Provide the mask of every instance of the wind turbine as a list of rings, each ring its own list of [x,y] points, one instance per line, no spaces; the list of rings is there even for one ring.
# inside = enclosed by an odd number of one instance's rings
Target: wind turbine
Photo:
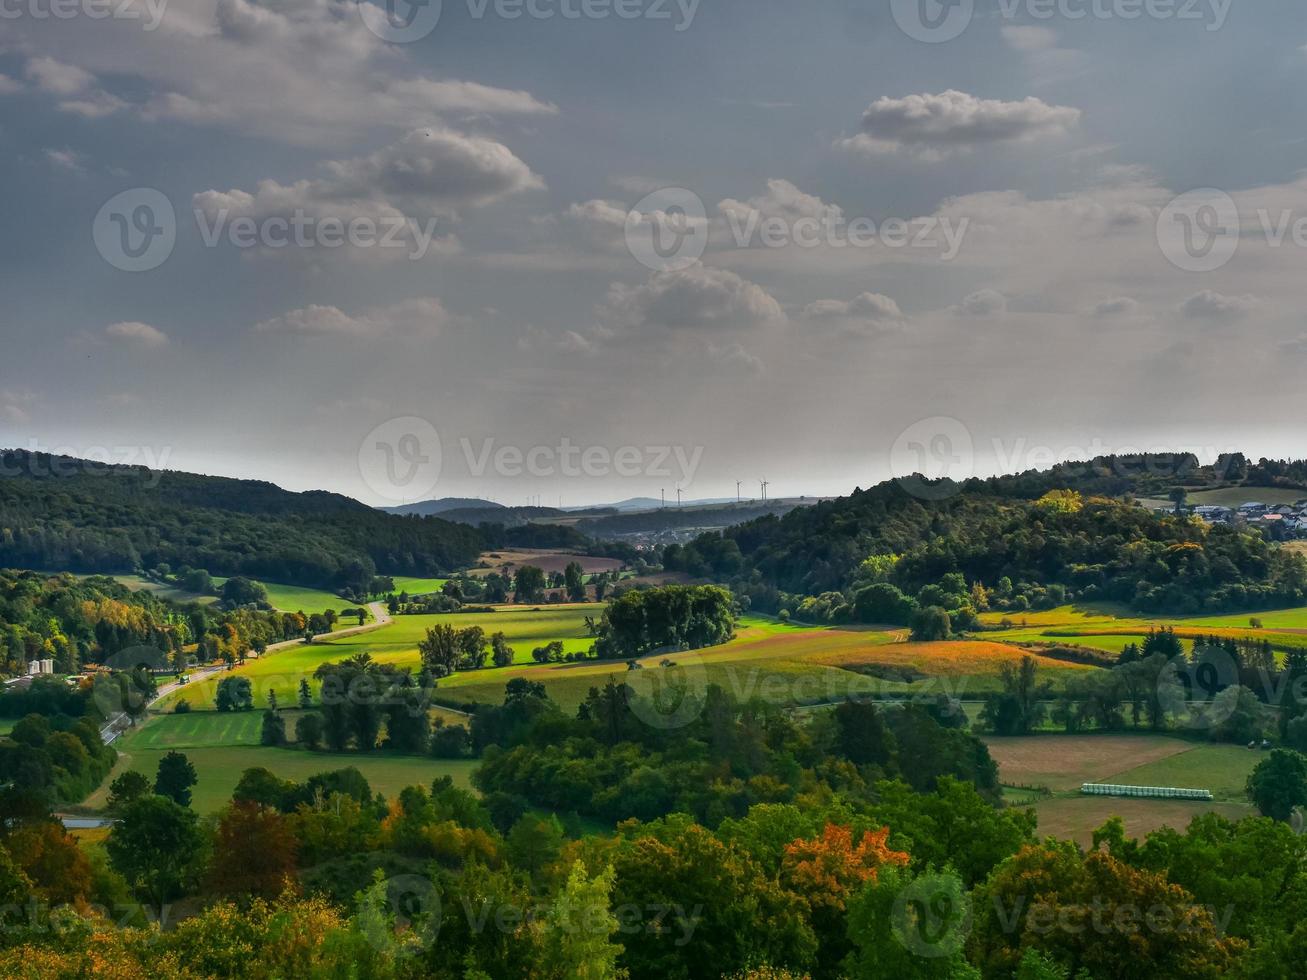
[[[742,481],[737,481],[737,505],[741,504],[741,493]]]
[[[682,489],[678,487],[676,490],[677,498],[677,504],[679,510],[682,506]]]

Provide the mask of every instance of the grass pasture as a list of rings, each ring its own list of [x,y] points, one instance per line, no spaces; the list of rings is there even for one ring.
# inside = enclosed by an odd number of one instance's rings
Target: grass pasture
[[[197,770],[198,781],[193,791],[192,807],[201,814],[217,811],[227,803],[243,772],[248,768],[264,767],[282,778],[302,781],[318,773],[353,766],[359,769],[368,780],[373,790],[392,797],[409,785],[428,785],[436,778],[447,775],[463,788],[470,788],[470,777],[477,764],[473,759],[452,761],[384,754],[332,753],[243,745],[184,748],[184,753]],[[129,769],[140,772],[153,780],[160,759],[170,750],[137,748],[127,740],[121,748],[119,761],[110,777],[85,803],[86,807],[100,809],[107,803],[108,786],[117,775]]]
[[[392,577],[395,594],[406,592],[411,596],[421,596],[441,592],[448,579],[440,578],[401,577]]]
[[[1011,794],[1013,805],[1032,805],[1039,818],[1039,833],[1055,835],[1089,845],[1093,831],[1113,816],[1122,816],[1129,834],[1138,838],[1165,825],[1182,830],[1194,816],[1215,811],[1235,819],[1255,813],[1244,795],[1244,784],[1253,767],[1264,757],[1262,753],[1235,746],[1190,741],[1170,736],[1141,734],[1050,735],[986,739],[1005,785],[1044,786],[1054,794],[1049,798],[1031,801],[1028,794]],[[1080,796],[1079,789],[1084,782],[1107,782],[1126,785],[1179,787],[1210,790],[1216,799],[1213,803],[1164,800],[1124,799]]]
[[[315,697],[319,686],[312,676],[320,664],[340,661],[364,651],[380,662],[416,669],[421,665],[417,646],[429,627],[445,622],[460,629],[479,625],[489,634],[501,631],[508,636],[519,664],[531,664],[531,650],[555,639],[561,639],[567,652],[588,650],[593,641],[586,633],[585,617],[601,615],[603,607],[598,604],[543,606],[539,608],[503,607],[495,613],[400,616],[378,629],[353,636],[294,646],[247,662],[243,667],[190,684],[165,698],[159,705],[166,711],[182,696],[196,708],[213,708],[218,680],[232,674],[250,678],[257,707],[265,706],[268,690],[275,690],[280,704],[296,704],[300,678],[308,678]],[[515,675],[514,668],[476,672],[441,681],[441,693],[463,678],[472,677],[485,681],[499,700],[505,683]]]

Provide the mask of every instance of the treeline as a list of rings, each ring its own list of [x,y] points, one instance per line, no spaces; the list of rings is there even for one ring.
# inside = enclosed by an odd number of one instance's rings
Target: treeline
[[[663,668],[658,684],[690,686],[672,697],[678,708],[668,713],[654,686],[610,683],[591,691],[573,719],[546,697],[543,686],[518,679],[510,683],[504,705],[478,708],[471,721],[472,745],[484,755],[474,779],[489,799],[507,798],[562,813],[572,812],[611,821],[633,818],[649,821],[678,811],[710,826],[744,815],[752,804],[792,802],[818,787],[868,802],[875,798],[874,784],[883,779],[902,779],[918,791],[931,792],[945,775],[966,780],[991,802],[999,799],[997,769],[982,741],[961,728],[965,720],[959,706],[946,701],[881,708],[871,703],[847,703],[805,722],[762,702],[739,703],[715,685],[698,689],[683,668]]]
[[[220,575],[243,575],[281,582],[333,589],[363,588],[378,574],[430,576],[474,563],[486,540],[476,529],[432,518],[399,518],[377,511],[347,497],[321,492],[293,494],[266,483],[100,464],[20,451],[0,452],[0,565],[88,572],[117,572],[163,565],[203,568]]]
[[[156,598],[147,591],[134,592],[107,576],[79,579],[69,574],[58,575],[0,569],[0,673],[26,675],[29,661],[51,658],[56,673],[76,674],[84,663],[107,663],[123,652],[142,647],[155,648],[167,656],[192,641],[189,618],[170,604]]]
[[[1277,978],[1291,976],[1307,927],[1294,910],[1307,904],[1307,840],[1290,826],[1296,808],[1307,804],[1307,757],[1283,749],[1268,754],[1248,780],[1248,793],[1265,816],[1233,822],[1213,813],[1133,840],[1115,818],[1094,832],[1091,849],[1039,835],[1035,811],[1001,807],[994,765],[953,704],[943,701],[888,707],[852,702],[802,718],[763,704],[739,704],[709,686],[692,716],[651,714],[646,694],[625,684],[594,691],[574,717],[552,704],[539,686],[517,679],[501,704],[478,713],[475,729],[504,748],[488,749],[477,795],[444,778],[384,798],[352,767],[291,782],[265,769],[246,769],[223,810],[202,820],[190,807],[198,773],[182,752],[165,754],[153,776],[128,770],[110,784],[109,807],[117,820],[100,848],[83,848],[52,818],[46,798],[18,784],[0,786],[0,976],[244,977],[355,976],[378,980],[442,977],[619,980],[832,980],[1122,977]],[[57,724],[34,719],[21,724],[14,754],[63,751]]]
[[[989,608],[1018,611],[1073,600],[1117,600],[1144,611],[1179,613],[1299,605],[1307,600],[1307,559],[1268,543],[1259,533],[1185,518],[1161,517],[1125,502],[1053,487],[1034,499],[1006,498],[994,492],[1010,484],[993,480],[942,500],[921,499],[894,483],[733,528],[664,550],[665,568],[727,580],[757,608],[773,610],[795,606],[806,597],[832,595],[845,616],[856,616],[858,590],[882,581],[911,598],[950,575],[960,575],[966,587],[980,586]]]

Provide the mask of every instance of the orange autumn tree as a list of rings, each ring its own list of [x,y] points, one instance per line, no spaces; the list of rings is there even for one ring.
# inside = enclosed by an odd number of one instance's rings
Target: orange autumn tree
[[[877,870],[883,865],[906,866],[910,858],[906,852],[890,850],[887,843],[890,830],[866,831],[855,847],[851,827],[828,823],[820,837],[810,840],[798,839],[786,845],[782,865],[782,879],[788,888],[805,897],[811,905],[843,911],[848,898],[866,882],[875,878]]]
[[[887,844],[889,828],[865,832],[855,846],[851,827],[828,823],[819,838],[798,839],[785,846],[781,869],[781,884],[807,902],[810,925],[818,938],[818,974],[835,975],[836,969],[852,948],[846,933],[845,914],[847,903],[869,882],[875,880],[878,870],[885,866],[906,866],[910,858],[907,853],[891,850]]]

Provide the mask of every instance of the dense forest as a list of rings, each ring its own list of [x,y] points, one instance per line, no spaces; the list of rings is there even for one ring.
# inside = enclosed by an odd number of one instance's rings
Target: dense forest
[[[761,608],[783,607],[786,593],[805,597],[841,592],[851,608],[858,587],[885,581],[911,597],[951,575],[962,575],[967,589],[979,585],[1009,604],[995,607],[1018,609],[1069,599],[1122,601],[1142,610],[1182,613],[1301,604],[1307,594],[1307,562],[1265,540],[1260,533],[1178,517],[1159,516],[1112,494],[1129,494],[1156,483],[1134,473],[1166,473],[1171,486],[1176,481],[1176,464],[1154,460],[1125,466],[1109,461],[924,490],[908,481],[891,481],[846,497],[704,535],[686,546],[672,545],[663,552],[666,568],[728,581]],[[1249,473],[1269,480],[1268,471],[1297,474],[1298,464],[1263,464]]]
[[[924,704],[888,708],[852,703],[806,718],[737,703],[710,688],[701,719],[672,729],[649,725],[636,692],[624,684],[596,691],[574,717],[552,704],[538,687],[519,680],[479,720],[490,747],[474,794],[443,777],[384,798],[352,767],[288,781],[261,767],[244,770],[226,807],[203,820],[190,807],[197,774],[182,751],[162,756],[155,777],[128,770],[113,781],[108,804],[118,819],[100,852],[78,846],[22,781],[0,789],[0,975],[19,977],[313,977],[583,980],[828,980],[1140,977],[1234,977],[1269,980],[1291,976],[1307,942],[1307,840],[1291,828],[1280,790],[1258,798],[1265,815],[1234,822],[1213,814],[1133,840],[1115,818],[1095,832],[1091,849],[1041,836],[1034,811],[995,806],[997,786],[985,746]],[[1307,791],[1307,757],[1277,749],[1255,771],[1249,785]],[[16,737],[49,756],[89,743],[91,733],[75,725],[66,737],[38,720],[24,722]]]
[[[368,581],[377,574],[432,576],[471,564],[484,547],[484,538],[476,529],[432,518],[390,516],[344,496],[323,492],[292,493],[265,483],[104,464],[19,451],[0,452],[0,566],[92,572],[120,572],[162,564],[203,568],[217,575],[246,575],[286,583],[339,589]]]

